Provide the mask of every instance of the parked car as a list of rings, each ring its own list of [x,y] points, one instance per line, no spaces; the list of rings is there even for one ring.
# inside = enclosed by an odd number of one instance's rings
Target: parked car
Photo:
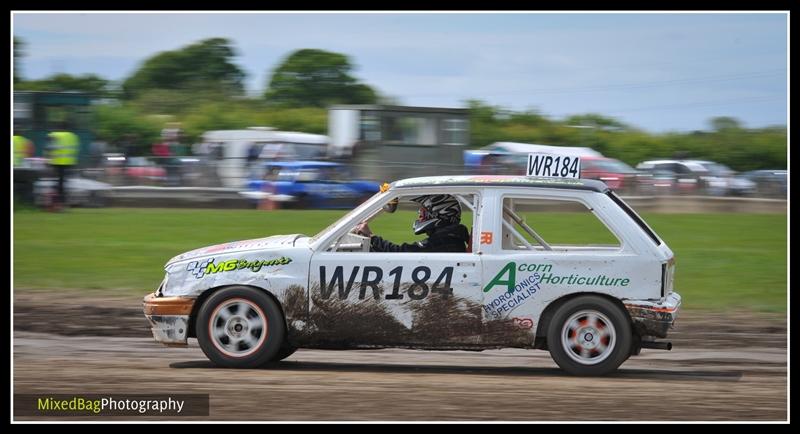
[[[524,175],[527,162],[528,154],[555,152],[566,155],[579,156],[583,159],[590,157],[604,157],[600,153],[589,148],[532,144],[513,142],[496,142],[492,144],[479,149],[464,151],[464,161],[466,172],[470,174],[508,174],[513,173]]]
[[[348,167],[339,163],[312,161],[293,161],[289,162],[272,162],[263,164],[263,175],[258,179],[251,179],[247,184],[247,190],[241,194],[256,201],[267,199],[281,204],[285,207],[298,208],[349,208],[359,204],[369,198],[379,190],[379,184],[368,181],[352,180]]]
[[[708,193],[717,196],[731,195],[736,196],[750,196],[756,193],[756,183],[744,177],[737,176],[735,171],[722,164],[710,161],[702,160],[688,160],[691,162],[695,162],[701,165],[707,169],[710,175],[706,180]]]
[[[167,178],[167,171],[165,167],[145,157],[129,157],[124,170],[127,177],[135,181],[140,181],[148,183],[159,183],[164,182]],[[172,161],[166,164],[173,164]]]
[[[781,197],[786,198],[788,183],[786,170],[754,170],[742,174],[741,177],[755,183],[755,194],[760,196],[771,197]]]
[[[674,254],[663,240],[607,185],[595,180],[478,175],[415,178],[396,181],[313,237],[301,234],[281,235],[204,247],[177,255],[165,264],[166,274],[154,293],[145,296],[143,309],[156,341],[171,346],[186,346],[188,337],[196,337],[201,349],[215,365],[230,368],[253,368],[287,358],[298,348],[346,349],[399,347],[433,350],[479,350],[511,347],[548,350],[557,364],[568,373],[579,375],[603,375],[611,372],[643,348],[670,349],[672,344],[654,339],[666,337],[678,314],[682,298],[673,290]],[[465,212],[460,222],[470,228],[470,242],[464,252],[391,253],[371,251],[370,237],[359,235],[361,224],[384,216],[420,195],[452,195]],[[578,243],[547,235],[532,216],[549,217],[582,235],[593,236],[596,232],[574,229],[575,220],[559,219],[538,206],[544,199],[583,208],[597,228],[606,228],[613,244]]]
[[[118,153],[110,153],[104,155],[104,162],[106,177],[111,181],[117,184],[142,183],[147,184],[159,184],[163,182],[167,179],[167,170],[162,166],[151,160],[146,157],[136,156],[128,156]]]
[[[756,184],[745,177],[737,176],[735,171],[722,164],[706,160],[651,160],[640,163],[636,168],[648,173],[663,172],[673,172],[677,181],[673,192],[680,194],[707,194],[713,196],[750,196],[756,193]]]
[[[669,170],[655,169],[657,170],[645,171],[639,172],[637,186],[638,184],[638,193],[644,195],[668,195],[676,193],[678,187],[676,174]]]
[[[68,205],[82,207],[103,207],[108,205],[110,199],[111,185],[106,183],[80,177],[76,176],[70,176],[65,179],[65,187]],[[45,208],[50,206],[56,192],[58,180],[55,178],[39,178],[34,184],[34,199],[36,205]]]
[[[620,194],[634,194],[638,192],[639,172],[625,163],[616,159],[603,157],[595,157],[587,156],[581,158],[581,173],[580,177],[584,179],[594,179],[602,181],[608,185],[611,189]]]
[[[586,147],[574,147],[528,144],[512,142],[497,142],[478,150],[465,151],[465,165],[467,173],[478,174],[512,174],[525,175],[529,153],[557,153],[563,155],[576,156],[580,157],[581,165],[581,178],[599,180],[604,182],[612,189],[623,194],[636,193],[638,171],[619,160],[605,157],[598,152]]]
[[[707,190],[713,191],[720,188],[724,185],[723,181],[713,178],[706,167],[694,161],[674,160],[650,160],[639,163],[636,168],[641,171],[650,173],[659,172],[663,173],[668,172],[673,173],[675,177],[675,187],[672,191],[677,194],[705,194]]]

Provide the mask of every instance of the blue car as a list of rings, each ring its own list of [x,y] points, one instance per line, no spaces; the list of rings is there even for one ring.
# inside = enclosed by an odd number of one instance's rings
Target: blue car
[[[339,163],[311,161],[290,161],[286,162],[272,162],[263,164],[264,174],[260,178],[248,181],[247,190],[243,195],[259,202],[267,199],[277,206],[286,208],[347,209],[359,204],[379,191],[380,185],[374,182],[351,180],[351,173],[348,167]]]

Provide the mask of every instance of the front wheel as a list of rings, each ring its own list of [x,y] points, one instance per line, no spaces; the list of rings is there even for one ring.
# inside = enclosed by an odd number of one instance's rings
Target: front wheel
[[[253,368],[266,364],[278,354],[284,344],[285,328],[284,320],[280,308],[264,291],[247,287],[232,287],[217,291],[206,300],[200,309],[196,323],[196,334],[200,347],[209,359],[219,366],[231,368]]]
[[[629,318],[626,312],[610,300],[597,296],[580,296],[564,303],[555,313],[550,323],[547,335],[548,348],[554,361],[564,370],[573,375],[590,376],[607,374],[615,370],[629,357],[632,343],[632,332]]]

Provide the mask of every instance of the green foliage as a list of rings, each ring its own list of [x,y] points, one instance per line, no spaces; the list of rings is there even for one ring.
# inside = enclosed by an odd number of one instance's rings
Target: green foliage
[[[13,81],[15,85],[23,80],[19,67],[20,61],[25,55],[25,42],[21,39],[15,36],[14,35],[13,42]]]
[[[212,130],[237,129],[256,126],[267,126],[286,131],[295,131],[320,134],[325,134],[327,127],[327,110],[320,108],[300,108],[278,109],[250,102],[231,102],[227,104],[209,103],[189,112],[184,116],[179,118],[190,141],[197,141],[204,132]]]
[[[272,72],[264,98],[273,105],[289,107],[317,107],[324,108],[333,104],[369,104],[377,102],[377,94],[371,87],[357,82],[350,74],[353,67],[347,56],[337,53],[314,49],[302,49],[292,53]]]
[[[115,91],[111,82],[94,74],[87,74],[76,76],[64,73],[60,73],[41,80],[34,80],[18,82],[15,86],[15,90],[30,91],[44,91],[55,92],[74,91],[86,93],[96,98],[103,98],[113,96]]]
[[[304,132],[318,134],[326,134],[327,130],[328,114],[326,109],[309,107],[310,108],[294,108],[278,110],[270,110],[261,114],[259,125],[268,125],[273,126],[281,130]]]
[[[588,114],[574,115],[567,117],[564,121],[565,125],[576,126],[584,126],[609,131],[623,130],[628,128],[628,126],[621,122],[613,118],[593,113]]]
[[[240,129],[252,126],[257,126],[261,125],[256,120],[256,113],[237,106],[226,105],[209,103],[201,106],[192,111],[185,116],[181,118],[184,130],[190,140],[195,141],[206,131],[215,130]]]
[[[144,113],[163,114],[167,114],[179,116],[184,115],[195,110],[199,107],[210,104],[215,104],[221,107],[228,106],[235,103],[235,99],[226,94],[221,89],[216,89],[212,86],[207,88],[199,88],[193,91],[170,89],[150,89],[142,91],[135,99],[125,102],[131,106],[135,107],[137,111]]]
[[[138,147],[137,154],[142,155],[149,153],[150,146],[159,138],[163,122],[156,120],[151,117],[145,116],[130,107],[111,105],[100,105],[94,107],[93,112],[97,135],[99,140],[105,141],[113,145],[130,144]]]
[[[716,117],[709,120],[713,131],[720,132],[731,132],[736,131],[741,129],[741,125],[737,119],[730,117]]]
[[[158,89],[181,90],[190,93],[199,90],[213,90],[228,95],[243,94],[245,73],[236,65],[231,62],[235,54],[230,41],[223,38],[213,38],[201,41],[177,50],[162,52],[146,60],[140,68],[122,84],[125,98],[135,98],[147,90]]]

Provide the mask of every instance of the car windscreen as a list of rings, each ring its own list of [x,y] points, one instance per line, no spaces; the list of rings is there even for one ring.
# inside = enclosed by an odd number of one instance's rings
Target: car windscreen
[[[715,176],[727,176],[732,174],[733,172],[731,169],[724,165],[716,163],[703,163],[702,166],[706,168],[709,172],[711,174]]]
[[[315,243],[318,239],[332,230],[338,225],[343,222],[351,218],[351,216],[360,212],[365,208],[371,206],[374,201],[378,200],[388,194],[388,192],[379,192],[364,202],[360,205],[344,215],[340,218],[326,227],[311,238],[311,243]]]
[[[297,158],[301,160],[311,160],[321,158],[326,156],[327,146],[323,144],[312,144],[294,143],[290,145],[292,147]]]

